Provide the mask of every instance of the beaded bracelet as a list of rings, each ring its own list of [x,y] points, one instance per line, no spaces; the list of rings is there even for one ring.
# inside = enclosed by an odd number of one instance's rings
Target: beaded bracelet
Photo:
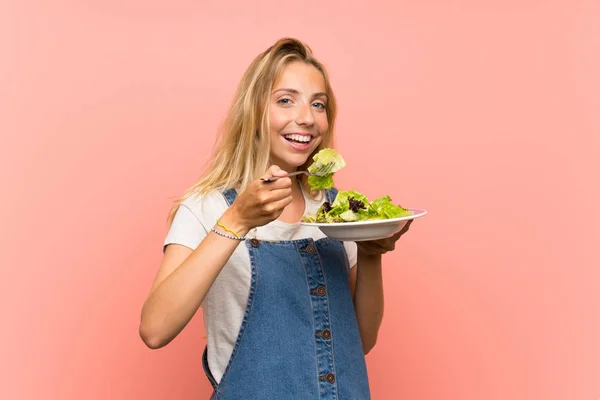
[[[221,223],[219,219],[217,219],[216,223],[226,231],[231,233],[237,238],[241,237],[234,231],[228,228],[224,225]]]
[[[221,236],[231,239],[235,240],[242,241],[246,240],[246,237],[236,237],[225,234],[216,230],[217,229],[212,228],[211,231]]]

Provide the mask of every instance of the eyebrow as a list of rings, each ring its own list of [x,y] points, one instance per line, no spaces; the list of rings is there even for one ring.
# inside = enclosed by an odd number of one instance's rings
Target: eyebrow
[[[287,92],[293,94],[299,94],[299,91],[295,89],[287,88],[282,88],[274,91],[273,90],[273,94],[274,94],[281,91]],[[326,97],[327,99],[327,93],[323,92],[313,93],[313,98],[320,97]]]

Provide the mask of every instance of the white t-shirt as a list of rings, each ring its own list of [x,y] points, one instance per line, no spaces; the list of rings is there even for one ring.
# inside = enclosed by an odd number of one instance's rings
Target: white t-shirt
[[[249,296],[251,277],[251,268],[249,252],[245,244],[241,242],[225,265],[208,292],[202,304],[204,323],[207,334],[209,367],[216,381],[219,382],[227,365],[240,329]],[[204,201],[197,195],[185,200],[179,208],[164,242],[163,251],[167,244],[180,244],[195,250],[228,206],[224,196],[219,191],[212,191],[204,197]],[[292,240],[306,238],[319,239],[326,237],[318,228],[286,223],[276,220],[248,233],[247,237],[263,240]],[[357,248],[355,242],[344,242],[350,266],[355,266],[357,258]],[[304,194],[306,207],[305,212],[316,212],[321,204],[325,201],[324,196],[319,202]]]

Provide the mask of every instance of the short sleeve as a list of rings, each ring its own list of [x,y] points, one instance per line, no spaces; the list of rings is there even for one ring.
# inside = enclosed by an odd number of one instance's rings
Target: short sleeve
[[[353,268],[357,263],[357,246],[355,242],[351,242],[347,241],[343,242],[348,258],[350,268]]]
[[[165,239],[163,246],[163,254],[168,244],[179,244],[187,247],[193,250],[197,248],[201,241],[206,237],[208,232],[201,222],[197,215],[184,202],[179,207],[175,215],[172,223]]]

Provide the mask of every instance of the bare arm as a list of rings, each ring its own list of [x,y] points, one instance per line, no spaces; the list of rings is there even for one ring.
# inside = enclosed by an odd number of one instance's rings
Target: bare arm
[[[382,254],[394,250],[396,241],[408,231],[412,221],[408,221],[402,230],[389,238],[373,241],[357,242],[358,252],[357,265],[351,269],[350,278],[350,285],[353,296],[354,303],[364,354],[368,354],[371,349],[375,346],[384,311],[384,301],[382,267]]]
[[[356,266],[351,269],[350,284],[353,291],[354,305],[364,354],[368,354],[371,349],[375,346],[379,329],[383,318],[384,302],[381,260],[381,255],[369,256],[362,256],[359,250],[358,262]]]
[[[197,311],[215,280],[241,241],[228,238],[210,232],[194,251],[184,246],[173,244],[168,246],[147,299],[142,308],[139,332],[142,339],[147,346],[154,349],[167,345],[181,332]],[[263,225],[279,217],[284,208],[291,202],[291,181],[286,172],[280,170],[276,165],[269,169],[266,176],[279,176],[283,178],[267,184],[258,179],[251,183],[248,187],[226,211],[221,218],[222,224],[244,237],[251,228]],[[219,226],[214,228],[224,233]]]
[[[139,331],[142,339],[148,347],[155,349],[164,346],[177,336],[189,322],[200,306],[213,283],[224,266],[240,242],[210,232],[207,236],[194,251],[182,245],[172,244],[167,246],[164,257],[147,299],[143,306]],[[236,225],[235,219],[225,213],[222,218],[222,222],[227,226],[243,235],[247,234],[248,229]]]

